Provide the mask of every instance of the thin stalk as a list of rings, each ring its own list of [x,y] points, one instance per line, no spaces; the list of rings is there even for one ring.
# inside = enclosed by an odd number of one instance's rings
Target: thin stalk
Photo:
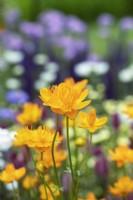
[[[48,200],[48,196],[46,186],[45,179],[45,175],[43,175],[44,185],[45,192],[46,196],[46,200]]]
[[[51,194],[53,198],[53,200],[55,200],[55,198],[52,190],[48,184],[47,185],[47,181],[46,183],[44,179],[44,183],[47,187],[51,193]]]
[[[56,116],[56,128],[54,136],[52,143],[52,158],[54,167],[53,165],[54,169],[54,171],[56,179],[56,183],[60,189],[60,183],[57,172],[56,163],[54,153],[54,147],[56,138],[58,131],[58,113]],[[59,190],[60,194],[60,198],[63,199],[62,197],[62,193],[61,190]]]
[[[71,152],[70,147],[69,134],[69,119],[66,115],[66,127],[67,141],[68,155],[69,158],[70,168],[72,176],[73,188],[74,186],[75,183],[74,182],[74,174],[72,165]]]
[[[78,196],[78,192],[79,182],[79,173],[78,176],[76,184],[75,192],[75,196],[74,200],[77,200]]]
[[[92,146],[92,134],[91,132],[90,136],[89,149],[87,155],[85,157],[85,159],[84,159],[80,169],[81,170],[84,166],[91,154]]]

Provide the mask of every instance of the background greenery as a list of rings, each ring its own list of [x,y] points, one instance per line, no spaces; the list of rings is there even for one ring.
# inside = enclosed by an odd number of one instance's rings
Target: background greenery
[[[71,14],[71,13],[76,15],[80,17],[82,19],[89,22],[95,20],[98,15],[102,13],[107,12],[112,13],[116,18],[120,18],[126,15],[133,15],[133,0],[0,0],[1,2],[1,6],[7,9],[11,7],[18,7],[22,10],[23,16],[23,17],[27,19],[34,20],[38,14],[39,13],[44,10],[53,9],[61,10],[65,13]]]

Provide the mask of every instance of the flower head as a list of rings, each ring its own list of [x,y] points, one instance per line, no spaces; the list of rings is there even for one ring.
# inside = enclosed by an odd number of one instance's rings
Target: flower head
[[[123,109],[123,113],[127,115],[130,119],[133,119],[133,104],[127,104],[124,110]]]
[[[50,106],[52,111],[59,114],[64,114],[70,118],[73,119],[75,118],[77,114],[77,110],[81,109],[87,106],[90,102],[90,100],[84,101],[83,103],[83,100],[87,97],[88,93],[88,90],[83,90],[77,87],[77,85],[71,85],[71,86],[67,83],[62,83],[57,86],[53,85],[51,89],[43,88],[40,91],[41,98],[45,106]]]
[[[80,89],[78,90],[83,90],[87,84],[89,82],[87,81],[89,80],[85,79],[81,81],[75,82],[73,78],[69,77],[70,78],[66,78],[64,82],[68,84],[71,88],[71,86],[76,86]]]
[[[80,112],[79,115],[78,114],[76,121],[77,121],[76,123],[78,127],[79,125],[79,127],[88,129],[89,131],[93,133],[94,132],[98,129],[102,128],[102,127],[107,121],[107,117],[98,118],[96,117],[96,113],[95,109],[90,109],[90,111],[88,113]]]
[[[15,169],[14,165],[12,163],[8,163],[10,164],[6,165],[5,170],[3,170],[0,174],[0,181],[4,182],[5,183],[9,183],[15,181],[13,180],[18,180],[20,179],[25,175],[26,171],[24,167],[17,169]]]
[[[96,200],[96,195],[95,197],[94,193],[90,192],[87,194],[87,196],[86,200]]]
[[[34,177],[27,175],[24,179],[22,183],[24,188],[27,189],[33,188],[37,183],[37,179],[38,181],[37,177]]]
[[[44,190],[44,186],[42,183],[39,187],[40,197],[41,200],[46,200],[47,199],[45,189]],[[54,189],[54,185],[55,184],[51,183],[49,185],[54,194],[55,197],[59,196],[59,194],[60,194],[58,190],[57,191],[55,187]],[[53,200],[53,198],[50,191],[48,191],[50,190],[46,188],[48,199],[49,200]]]
[[[16,146],[21,146],[25,145],[29,147],[34,148],[38,151],[41,152],[43,152],[51,148],[55,132],[54,130],[49,129],[46,127],[42,127],[40,126],[39,128],[32,130],[27,127],[25,128],[20,129],[16,135],[15,134],[15,139],[13,143]],[[55,146],[57,146],[62,139],[63,138],[59,137],[59,133],[58,132],[56,139]]]
[[[132,164],[133,162],[133,150],[126,146],[119,146],[115,149],[114,153],[113,151],[109,151],[110,157],[111,160],[116,162],[117,166],[120,167],[121,167],[127,163],[131,162]]]
[[[55,161],[56,163],[56,167],[60,167],[63,161],[67,158],[67,154],[61,149],[58,150],[57,148],[54,152]],[[49,167],[53,167],[54,165],[53,166],[53,162],[51,150],[50,148],[46,153],[43,154],[42,162],[45,166]],[[40,161],[40,156],[39,159]]]
[[[133,192],[133,180],[130,179],[130,177],[126,176],[122,177],[114,184],[114,187],[110,186],[109,188],[109,192],[116,196],[122,197],[126,197],[130,192]]]
[[[23,109],[22,113],[21,113],[17,116],[17,120],[20,124],[25,125],[31,125],[39,121],[39,120],[42,116],[42,112],[43,112],[42,108],[40,108],[38,104],[34,103],[27,103],[25,104],[24,105]]]

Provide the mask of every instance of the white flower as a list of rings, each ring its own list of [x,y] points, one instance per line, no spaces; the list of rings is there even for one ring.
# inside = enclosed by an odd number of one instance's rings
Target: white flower
[[[0,142],[0,151],[5,151],[9,150],[12,146],[12,142],[14,139],[14,135],[17,133],[14,131],[9,131],[8,129],[4,129],[0,128],[0,139],[1,137]]]
[[[20,80],[19,80],[15,78],[9,78],[6,82],[6,87],[9,89],[19,89],[21,87],[21,83]]]
[[[11,191],[15,189],[18,189],[18,182],[17,181],[13,181],[12,183],[5,184],[7,190]]]
[[[47,63],[48,61],[48,56],[44,54],[39,54],[35,55],[33,59],[35,63],[39,65],[43,65]]]
[[[55,62],[49,62],[45,67],[46,70],[52,73],[53,71],[53,73],[58,71],[59,69],[59,65]]]
[[[121,82],[126,82],[124,83],[128,82],[127,83],[132,81],[133,79],[133,70],[131,66],[130,68],[124,69],[119,72],[118,77]]]
[[[5,51],[3,56],[6,61],[13,64],[18,63],[22,61],[24,56],[23,56],[22,52],[18,51],[8,50],[6,51]]]
[[[97,75],[102,75],[106,73],[107,73],[108,69],[109,71],[109,66],[107,62],[99,62],[89,61],[85,61],[83,62],[82,62],[76,65],[74,69],[75,73],[79,76],[84,77],[90,76],[92,74],[90,73],[95,73]]]

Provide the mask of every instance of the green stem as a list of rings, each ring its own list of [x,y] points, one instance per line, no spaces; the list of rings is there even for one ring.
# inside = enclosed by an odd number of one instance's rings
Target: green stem
[[[44,183],[47,187],[51,193],[52,196],[54,200],[55,200],[55,198],[52,190],[45,180],[44,179]]]
[[[92,134],[91,132],[90,136],[89,149],[87,155],[85,157],[85,159],[84,159],[80,169],[81,170],[84,166],[91,154],[92,146]]]
[[[58,186],[59,189],[60,187],[60,183],[57,172],[56,163],[54,153],[54,147],[56,138],[58,131],[58,113],[56,116],[56,128],[54,136],[52,143],[52,158],[54,167],[53,165],[54,169],[54,171],[56,179],[56,183]],[[60,197],[62,200],[62,195],[61,190],[59,190],[60,192]]]
[[[45,175],[43,175],[44,185],[45,192],[46,196],[46,200],[48,200],[48,196],[46,186],[45,179]]]
[[[66,115],[66,127],[67,141],[68,155],[69,158],[70,168],[72,176],[73,188],[74,186],[74,174],[72,165],[71,152],[70,147],[69,134],[69,119]]]
[[[75,196],[74,200],[77,200],[78,196],[78,192],[79,182],[79,173],[78,175],[77,182],[76,183]]]
[[[13,191],[13,199],[16,200],[16,193],[15,188],[13,183],[12,181]]]

